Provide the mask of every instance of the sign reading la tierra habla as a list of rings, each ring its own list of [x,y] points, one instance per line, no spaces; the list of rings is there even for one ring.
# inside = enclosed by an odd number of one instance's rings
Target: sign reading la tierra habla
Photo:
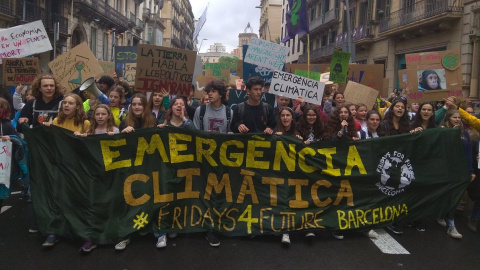
[[[138,55],[136,71],[136,79],[135,86],[136,90],[145,91],[161,91],[162,89],[169,90],[171,95],[178,95],[185,96],[190,93],[195,65],[196,55],[196,51],[184,50],[152,45],[142,44],[138,46]]]

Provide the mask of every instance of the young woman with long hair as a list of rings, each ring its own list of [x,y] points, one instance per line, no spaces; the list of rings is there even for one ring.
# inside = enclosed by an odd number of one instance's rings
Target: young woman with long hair
[[[299,134],[303,139],[305,144],[310,144],[310,143],[323,140],[325,131],[323,123],[320,118],[317,108],[312,104],[308,104],[303,107],[303,113],[300,117],[299,121],[296,128]]]
[[[84,110],[83,103],[82,99],[78,95],[71,93],[65,95],[62,103],[60,111],[57,117],[53,120],[52,124],[69,130],[73,131],[75,135],[79,135],[86,132],[90,125],[89,121]]]
[[[132,97],[127,116],[120,124],[119,129],[122,133],[127,133],[134,132],[135,129],[144,128],[154,127],[156,124],[156,119],[152,116],[151,112],[147,110],[147,100],[145,95],[141,93],[135,93]]]
[[[391,105],[385,115],[384,119],[381,123],[379,131],[381,135],[385,135],[386,136],[407,133],[410,131],[410,125],[408,115],[406,111],[406,100],[403,98],[397,98],[392,101]]]
[[[435,120],[435,115],[434,108],[433,104],[426,102],[419,104],[419,108],[418,111],[415,115],[412,123],[410,133],[413,133],[427,129],[436,127]]]
[[[375,110],[370,110],[366,115],[365,117],[367,126],[366,127],[366,131],[362,129],[358,132],[358,136],[360,139],[364,139],[373,138],[379,137],[378,131],[380,124],[381,120],[381,116],[379,112]]]
[[[175,97],[170,103],[169,108],[167,111],[164,123],[157,125],[161,128],[165,126],[172,126],[177,127],[190,128],[195,129],[193,122],[188,118],[185,99],[181,97]]]
[[[327,122],[326,127],[326,133],[325,137],[332,140],[349,139],[358,140],[357,133],[356,125],[351,113],[348,107],[344,105],[336,107],[334,111],[330,116]]]

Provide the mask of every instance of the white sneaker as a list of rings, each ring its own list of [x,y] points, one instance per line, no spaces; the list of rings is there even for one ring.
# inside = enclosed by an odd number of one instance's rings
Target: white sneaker
[[[121,241],[115,245],[115,250],[121,251],[119,250],[124,250],[126,247],[130,242],[130,238],[128,238],[126,239]]]
[[[447,224],[444,219],[438,218],[437,219],[437,223],[444,227],[448,226],[447,225]]]
[[[282,237],[282,243],[286,244],[290,244],[290,241],[289,234],[283,234]]]
[[[462,239],[463,236],[456,230],[455,226],[449,226],[449,228],[447,230],[447,234],[453,238],[460,239]]]
[[[377,232],[376,232],[372,229],[370,230],[366,233],[369,238],[373,238],[374,239],[378,238],[378,236],[379,236]]]
[[[167,243],[167,240],[166,235],[163,235],[159,237],[156,244],[156,248],[162,248],[166,247]]]
[[[308,238],[309,237],[315,237],[315,234],[312,232],[308,232],[305,236]]]
[[[343,234],[342,234],[338,232],[331,232],[332,236],[336,239],[341,240],[345,239],[344,238]]]

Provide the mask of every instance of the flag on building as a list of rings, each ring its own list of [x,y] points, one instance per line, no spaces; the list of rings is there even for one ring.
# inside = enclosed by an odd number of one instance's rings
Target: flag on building
[[[286,12],[286,23],[287,33],[282,42],[284,43],[293,38],[298,34],[305,34],[309,33],[308,17],[307,10],[307,0],[288,0],[289,5],[290,9]]]
[[[203,13],[199,19],[195,27],[193,36],[193,40],[196,40],[199,34],[199,33],[203,26],[206,21],[206,17],[208,6],[208,4]]]

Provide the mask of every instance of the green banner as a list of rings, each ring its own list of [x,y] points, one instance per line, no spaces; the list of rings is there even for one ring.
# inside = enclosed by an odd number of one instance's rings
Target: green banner
[[[349,65],[350,58],[351,54],[348,52],[336,51],[336,49],[333,53],[330,68],[330,75],[329,80],[336,83],[344,83],[346,82]]]
[[[70,131],[52,126],[27,130],[26,134],[31,160],[33,202],[40,231],[61,236],[89,239],[101,243],[113,242],[138,230],[174,232],[195,232],[213,230],[229,235],[267,234],[289,231],[318,229],[341,230],[365,230],[369,228],[382,227],[396,221],[441,217],[455,207],[469,182],[469,175],[458,129],[431,129],[418,134],[409,134],[358,141],[320,142],[306,146],[295,137],[257,134],[219,134],[179,128],[145,129],[128,134],[89,136],[85,138],[74,137]]]

